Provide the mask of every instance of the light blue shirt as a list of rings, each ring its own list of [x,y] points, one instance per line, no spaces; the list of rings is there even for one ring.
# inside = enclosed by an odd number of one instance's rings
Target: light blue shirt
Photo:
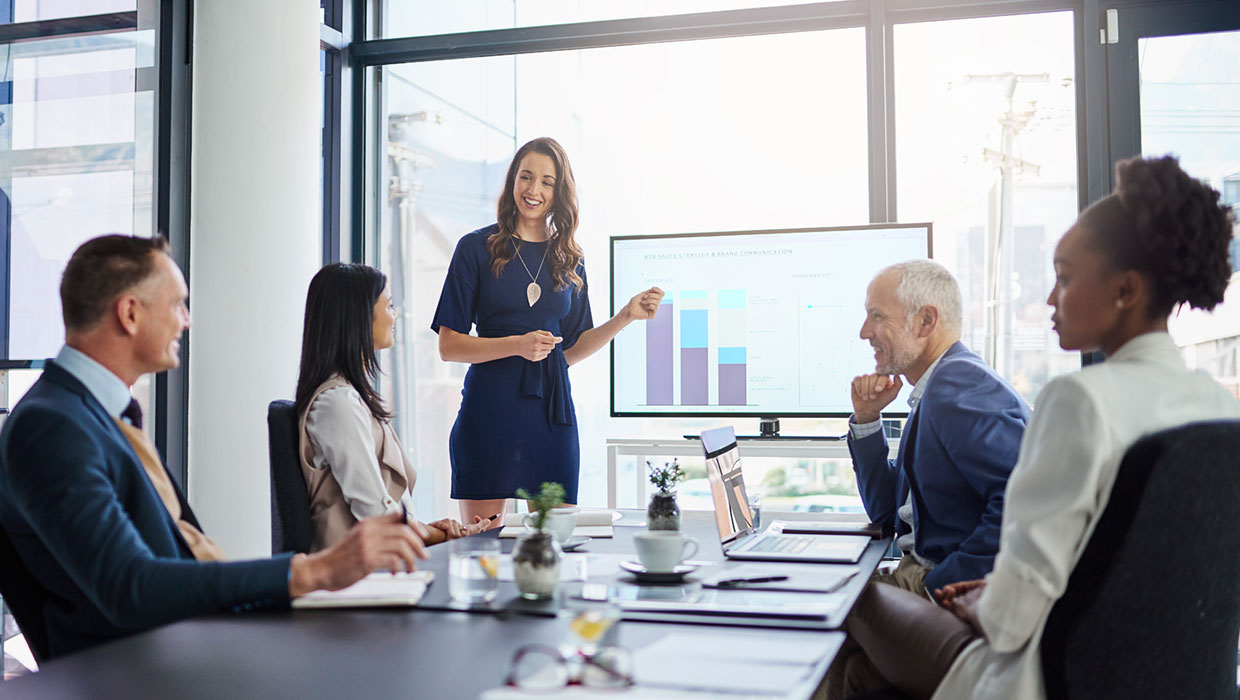
[[[912,555],[920,563],[926,566],[934,566],[936,562],[929,561],[916,553],[915,549],[916,535],[910,491],[905,503],[898,508],[898,517],[910,527],[910,532],[897,538],[897,546],[906,553]],[[944,352],[930,365],[914,386],[908,398],[910,411],[905,422],[906,428],[910,423],[928,384],[928,380],[943,357]],[[854,439],[859,439],[882,431],[882,419],[863,424],[856,424],[854,416],[850,421],[850,430]]]
[[[910,410],[905,422],[906,426],[911,419],[921,398],[925,391],[929,378],[943,357],[944,352],[930,365],[914,386],[907,400]],[[850,419],[850,431],[854,439],[859,439],[881,431],[882,427],[882,419],[862,424],[855,423],[855,416]]]
[[[80,351],[65,344],[55,359],[56,364],[82,383],[91,394],[95,397],[110,416],[120,419],[122,413],[128,406],[132,398],[129,388],[118,376],[99,363]]]

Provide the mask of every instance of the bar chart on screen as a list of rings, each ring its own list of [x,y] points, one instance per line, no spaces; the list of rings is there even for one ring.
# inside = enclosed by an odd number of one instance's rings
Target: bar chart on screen
[[[929,225],[820,231],[795,231],[612,239],[612,304],[655,285],[666,292],[653,319],[630,325],[615,338],[612,359],[613,413],[816,415],[850,410],[848,388],[851,377],[874,370],[872,350],[857,334],[864,317],[864,292],[873,274],[884,265],[927,255]]]

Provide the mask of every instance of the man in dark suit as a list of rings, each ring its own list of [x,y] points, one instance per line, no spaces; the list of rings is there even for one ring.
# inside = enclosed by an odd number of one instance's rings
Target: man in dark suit
[[[962,318],[961,295],[955,279],[939,264],[925,259],[895,265],[879,273],[867,289],[866,316],[860,335],[874,347],[877,373],[854,378],[851,393],[855,412],[850,422],[849,444],[860,493],[871,520],[893,527],[904,555],[894,573],[876,578],[924,595],[953,582],[983,578],[991,570],[998,548],[1004,493],[1029,417],[1028,407],[1014,389],[960,342]],[[903,386],[900,374],[914,387],[909,400],[910,410],[896,460],[888,460],[888,445],[881,429],[881,410],[893,401]]]
[[[68,262],[60,288],[67,344],[13,411],[0,432],[0,525],[42,592],[41,606],[50,655],[57,656],[176,620],[214,612],[288,606],[291,599],[317,589],[342,589],[376,569],[411,570],[426,553],[419,535],[396,515],[362,521],[336,546],[313,555],[279,555],[270,559],[228,562],[200,530],[191,510],[140,431],[140,413],[128,390],[141,374],[166,370],[179,365],[179,339],[190,326],[185,282],[163,239],[105,235],[82,244]]]

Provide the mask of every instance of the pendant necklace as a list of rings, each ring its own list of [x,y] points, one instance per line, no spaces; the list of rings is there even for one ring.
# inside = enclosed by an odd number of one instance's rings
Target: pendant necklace
[[[532,307],[539,299],[541,295],[541,288],[537,281],[537,277],[541,272],[546,256],[546,247],[537,272],[531,274],[521,255],[519,247],[514,241],[513,246],[517,256],[531,280],[530,284],[527,287],[527,298],[529,306]]]

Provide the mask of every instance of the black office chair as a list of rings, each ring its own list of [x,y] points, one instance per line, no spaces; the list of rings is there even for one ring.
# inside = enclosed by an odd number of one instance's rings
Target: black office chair
[[[1155,434],[1136,443],[1125,455],[1107,505],[1063,595],[1052,609],[1044,631],[1041,654],[1048,700],[1110,698],[1237,699],[1236,652],[1240,626],[1240,474],[1240,421],[1199,423]]]
[[[36,660],[41,664],[49,657],[48,637],[44,619],[45,594],[41,585],[36,581],[22,562],[5,531],[0,527],[0,594],[4,599]]]
[[[313,525],[309,508],[309,496],[301,469],[299,455],[298,418],[292,401],[278,400],[270,403],[268,414],[270,474],[271,478],[271,529],[273,554],[288,551],[308,553],[312,545]]]

